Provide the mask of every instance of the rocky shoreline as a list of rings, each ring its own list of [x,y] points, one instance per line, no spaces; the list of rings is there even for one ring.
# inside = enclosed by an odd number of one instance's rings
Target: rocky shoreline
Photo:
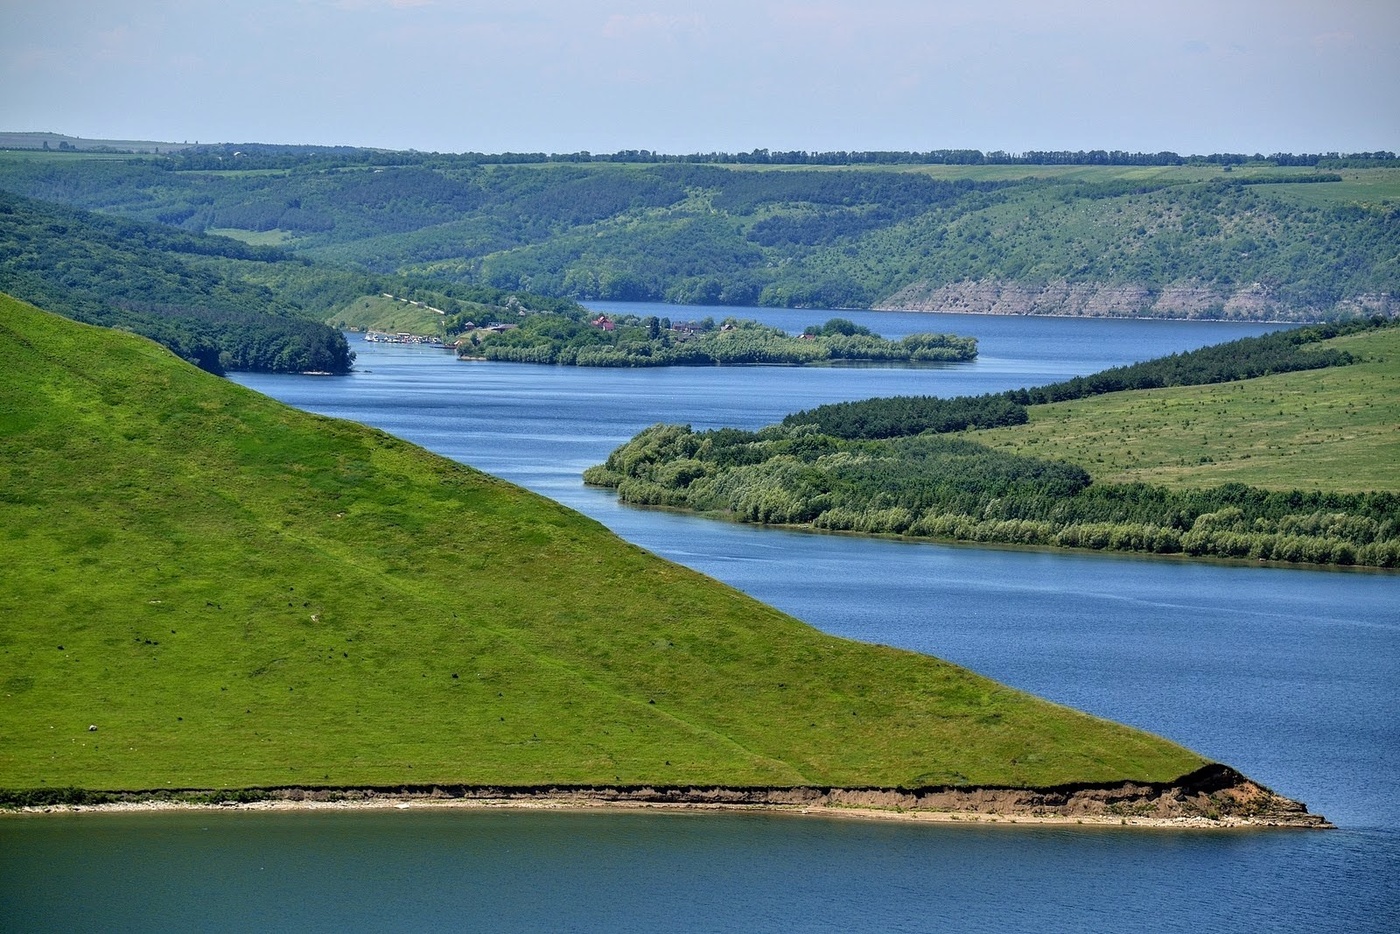
[[[1302,308],[1286,304],[1259,282],[1231,289],[1199,284],[1180,284],[1164,287],[1116,283],[1055,281],[1039,284],[1000,280],[966,280],[938,285],[922,281],[904,287],[872,306],[876,311],[913,311],[971,314],[1089,317],[1138,317],[1172,319],[1277,322],[1310,322],[1338,315],[1369,314],[1393,315],[1400,311],[1400,301],[1390,294],[1362,295],[1328,308]]]
[[[1224,765],[1210,765],[1172,782],[1068,785],[1041,789],[932,787],[916,789],[796,787],[790,788],[755,788],[632,786],[562,786],[510,787],[433,785],[366,788],[277,787],[226,792],[189,790],[106,793],[15,807],[9,813],[43,813],[161,811],[198,809],[289,810],[464,808],[573,809],[649,809],[699,811],[771,811],[823,816],[981,823],[1030,823],[1181,828],[1331,828],[1325,817],[1309,813],[1303,804],[1283,797]]]

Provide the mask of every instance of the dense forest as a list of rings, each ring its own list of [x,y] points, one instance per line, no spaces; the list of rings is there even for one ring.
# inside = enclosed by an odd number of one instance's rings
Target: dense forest
[[[440,326],[447,330],[470,318],[480,322],[514,319],[522,312],[576,310],[574,302],[527,295],[522,299],[491,287],[438,284],[335,268],[288,255],[284,250],[71,208],[0,192],[0,291],[87,323],[123,328],[157,340],[188,361],[217,374],[230,370],[344,373],[354,360],[342,333],[323,322],[356,297],[388,291],[433,302],[444,312]]]
[[[274,250],[66,208],[0,193],[0,291],[85,322],[130,330],[159,341],[190,362],[215,373],[230,369],[344,373],[354,359],[341,333],[307,316],[287,297],[239,270],[277,264],[303,265]]]
[[[946,334],[915,333],[893,342],[845,319],[834,318],[820,326],[811,326],[799,337],[748,319],[728,318],[717,324],[712,317],[698,322],[674,322],[654,316],[617,315],[592,317],[587,313],[530,315],[510,330],[476,329],[459,342],[460,357],[528,363],[613,367],[698,366],[767,364],[772,365],[804,365],[848,362],[921,363],[966,361],[976,358],[977,339]]]
[[[1175,489],[1142,483],[1097,483],[1082,466],[993,450],[961,430],[1024,422],[1026,404],[1144,386],[1205,384],[1303,368],[1347,365],[1349,355],[1307,346],[1337,334],[1394,326],[1394,321],[1378,319],[1342,327],[1322,327],[1267,336],[1166,358],[1053,387],[965,399],[888,399],[820,407],[756,432],[728,428],[697,432],[686,426],[658,425],[645,430],[584,475],[590,484],[615,488],[624,502],[724,514],[745,522],[805,525],[820,529],[934,537],[956,540],[1391,567],[1400,566],[1400,495],[1393,493],[1338,493],[1262,490],[1235,483],[1208,489]]]
[[[1393,312],[1400,289],[1400,173],[1389,153],[1188,157],[1110,152],[1001,154],[976,152],[795,154],[755,153],[666,158],[655,153],[458,155],[248,146],[139,157],[0,153],[0,189],[197,232],[221,232],[367,273],[558,298],[824,308],[867,307],[1315,320],[1361,311]]]

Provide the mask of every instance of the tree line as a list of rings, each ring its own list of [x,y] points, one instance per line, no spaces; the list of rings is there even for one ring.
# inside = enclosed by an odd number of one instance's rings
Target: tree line
[[[1376,317],[1278,331],[1114,368],[1052,384],[985,395],[944,398],[933,396],[890,397],[827,404],[785,416],[782,426],[810,425],[826,436],[844,439],[877,439],[931,433],[946,433],[1019,424],[1028,421],[1027,406],[1074,400],[1112,392],[1221,383],[1279,373],[1344,365],[1353,362],[1352,356],[1343,350],[1313,346],[1322,340],[1370,329],[1396,326],[1396,320]]]
[[[323,167],[417,165],[448,160],[470,165],[502,165],[548,163],[611,163],[644,164],[682,163],[736,165],[1075,165],[1140,166],[1273,164],[1280,166],[1330,166],[1363,167],[1396,163],[1395,152],[1239,153],[1180,154],[1169,150],[1150,152],[1099,149],[1010,151],[951,148],[920,150],[780,150],[764,148],[735,152],[722,151],[666,153],[644,149],[624,149],[605,154],[582,150],[567,153],[525,152],[475,152],[449,153],[360,149],[353,147],[299,146],[261,144],[221,144],[186,148],[165,157],[173,170],[248,169]]]

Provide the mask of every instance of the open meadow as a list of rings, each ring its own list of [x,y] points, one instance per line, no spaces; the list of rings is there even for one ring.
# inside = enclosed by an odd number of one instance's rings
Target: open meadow
[[[1121,392],[1029,408],[1029,424],[974,433],[977,441],[1004,451],[1071,461],[1088,469],[1096,479],[1113,483],[1144,482],[1196,488],[1236,482],[1271,490],[1376,491],[1400,492],[1400,399],[1393,390],[1400,385],[1400,329],[1340,337],[1326,343],[1356,355],[1356,364],[1210,385]]]

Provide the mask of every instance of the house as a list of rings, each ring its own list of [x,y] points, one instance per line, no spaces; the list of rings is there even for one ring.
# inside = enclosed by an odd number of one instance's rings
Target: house
[[[599,328],[606,332],[613,332],[615,329],[615,323],[604,314],[589,323],[593,326]]]

